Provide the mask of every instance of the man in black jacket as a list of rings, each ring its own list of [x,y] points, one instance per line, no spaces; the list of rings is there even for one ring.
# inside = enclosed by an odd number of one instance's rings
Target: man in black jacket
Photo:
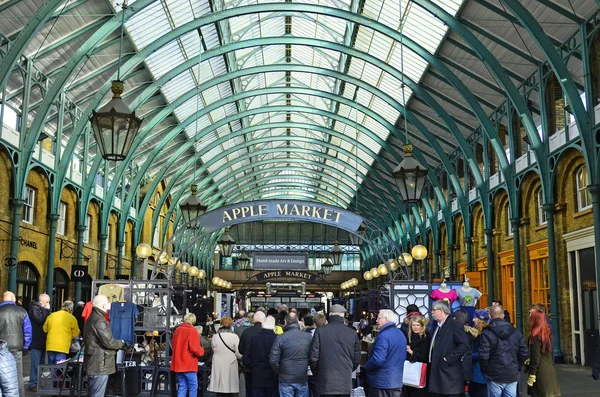
[[[429,391],[430,395],[437,396],[458,396],[464,394],[465,384],[465,377],[462,364],[462,361],[466,354],[470,354],[471,345],[463,326],[463,325],[453,319],[450,315],[450,307],[443,301],[436,301],[433,306],[432,311],[432,315],[435,321],[431,340],[429,353],[430,371],[428,383]]]
[[[284,325],[284,333],[278,336],[275,341],[270,352],[270,364],[274,371],[279,374],[279,395],[282,397],[308,397],[308,356],[312,338],[310,334],[300,330],[297,314],[291,312],[285,316]]]
[[[245,351],[243,357],[244,368],[251,371],[244,376],[252,377],[252,395],[255,397],[279,397],[278,388],[279,383],[277,374],[273,370],[270,364],[270,352],[276,338],[274,331],[275,325],[275,320],[271,315],[263,321],[262,326],[258,334],[250,338],[245,347]]]
[[[317,386],[316,391],[319,396],[336,395],[350,395],[352,388],[352,372],[359,366],[361,356],[359,339],[356,332],[344,324],[344,315],[346,311],[342,305],[331,305],[329,323],[315,330],[309,353],[309,363],[312,373],[317,377]]]
[[[504,310],[501,305],[490,306],[491,323],[483,331],[480,338],[479,359],[483,375],[488,382],[488,394],[493,397],[508,396],[515,396],[521,367],[528,357],[528,348],[522,335],[508,322],[504,320]]]
[[[50,305],[49,307],[50,298],[46,293],[39,295],[38,300],[30,304],[29,311],[29,317],[31,322],[32,332],[32,341],[30,345],[31,356],[30,369],[30,377],[27,390],[30,391],[37,391],[37,382],[38,366],[44,363],[44,358],[46,347],[46,334],[43,330],[43,326],[47,318],[50,314]]]
[[[110,304],[107,297],[103,295],[98,295],[93,300],[93,311],[85,324],[83,333],[85,346],[84,359],[84,364],[88,377],[88,397],[103,397],[105,393],[108,380],[108,376],[116,372],[115,359],[116,351],[120,349],[129,347],[131,344],[122,340],[115,340],[108,324],[104,317],[108,309],[110,309]]]
[[[240,342],[238,348],[240,353],[244,356],[246,347],[248,344],[250,339],[261,331],[262,325],[266,317],[265,313],[261,311],[257,311],[253,317],[253,326],[245,329],[242,334],[240,338]],[[251,369],[248,367],[244,367],[244,377],[245,383],[246,397],[254,397],[252,393],[253,388],[252,381]]]

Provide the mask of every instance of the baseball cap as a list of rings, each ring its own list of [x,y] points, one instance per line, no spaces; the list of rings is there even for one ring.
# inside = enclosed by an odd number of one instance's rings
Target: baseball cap
[[[489,313],[485,310],[481,310],[481,309],[475,311],[474,317],[479,319],[480,320],[488,322],[490,322],[490,318]]]

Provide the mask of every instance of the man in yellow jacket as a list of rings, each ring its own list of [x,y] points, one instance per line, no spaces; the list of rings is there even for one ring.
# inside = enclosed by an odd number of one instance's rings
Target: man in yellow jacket
[[[66,359],[70,349],[72,339],[78,336],[80,332],[76,318],[72,314],[74,306],[73,301],[65,301],[60,310],[49,315],[44,324],[43,329],[47,334],[46,350],[49,364],[56,364],[60,361]]]

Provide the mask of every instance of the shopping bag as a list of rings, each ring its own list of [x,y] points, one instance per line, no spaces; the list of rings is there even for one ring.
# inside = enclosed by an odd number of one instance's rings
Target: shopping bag
[[[356,378],[357,387],[352,389],[351,392],[350,397],[366,397],[366,394],[363,388],[363,387],[360,386],[360,381],[359,376],[357,373]]]
[[[404,364],[403,375],[403,385],[416,388],[424,388],[426,384],[427,363],[416,362],[412,363],[406,360]]]

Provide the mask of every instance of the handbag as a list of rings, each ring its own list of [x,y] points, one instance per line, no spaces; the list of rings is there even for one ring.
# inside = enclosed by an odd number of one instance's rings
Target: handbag
[[[363,387],[361,386],[360,385],[360,380],[358,374],[356,378],[357,383],[357,387],[352,389],[351,392],[350,397],[366,397],[366,394]]]
[[[403,374],[403,385],[416,388],[424,388],[426,385],[427,363],[416,362],[412,363],[409,361],[405,361],[404,365]]]
[[[220,333],[218,333],[218,335],[225,347],[233,353],[238,363],[238,371],[242,372],[244,368],[243,364],[242,363],[238,358],[237,360],[237,355],[236,355],[234,350],[225,343]]]
[[[71,353],[76,353],[80,351],[81,349],[81,345],[78,338],[73,338],[71,342],[70,348],[69,351]]]

